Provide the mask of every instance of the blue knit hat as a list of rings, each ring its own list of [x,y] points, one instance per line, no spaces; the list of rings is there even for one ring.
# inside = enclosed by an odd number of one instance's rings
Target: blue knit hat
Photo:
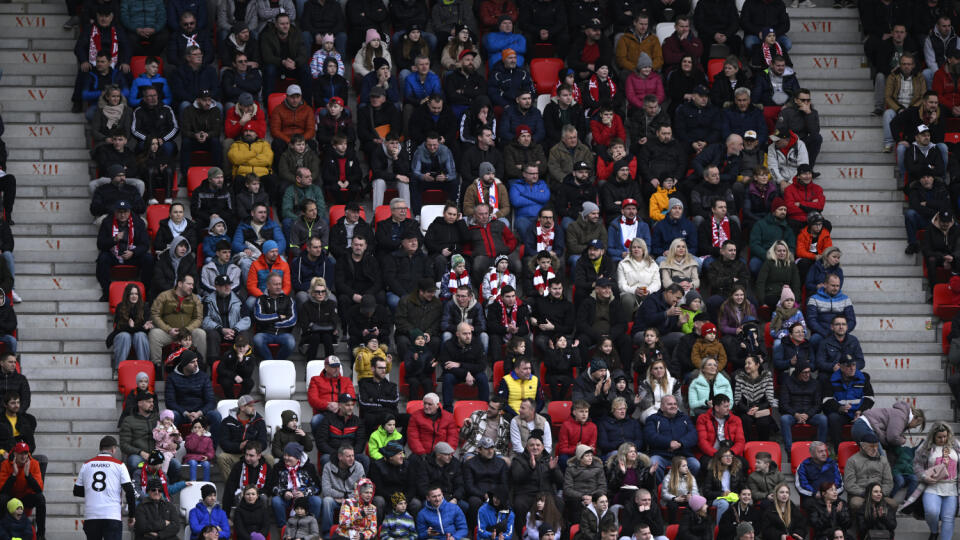
[[[273,240],[268,240],[262,244],[262,253],[267,253],[275,249],[279,249],[277,242]]]

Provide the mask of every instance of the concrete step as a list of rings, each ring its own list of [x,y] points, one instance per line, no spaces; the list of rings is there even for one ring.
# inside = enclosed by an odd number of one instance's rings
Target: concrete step
[[[78,419],[85,418],[90,419],[105,420],[110,418],[102,418],[103,415],[87,418],[87,411],[100,410],[108,411],[111,415],[116,415],[116,398],[115,393],[91,394],[65,393],[58,395],[40,394],[32,396],[31,413],[40,418],[63,418]],[[45,416],[40,416],[38,409],[54,409],[47,412]],[[113,416],[114,421],[119,416]],[[57,409],[61,412],[53,412]],[[64,410],[69,411],[64,414]],[[79,411],[83,413],[75,414]]]
[[[898,227],[891,217],[891,226],[887,227],[856,227],[852,226],[846,227],[836,227],[831,233],[832,239],[849,239],[853,240],[864,239],[890,239],[905,238],[905,230],[902,224]],[[829,215],[826,219],[830,219]]]
[[[58,380],[63,378],[64,372],[62,368],[52,368],[30,367],[23,362],[22,373],[32,381],[49,380]],[[70,376],[75,379],[80,380],[110,380],[112,375],[110,367],[101,367],[99,368],[78,368],[70,370]]]
[[[71,36],[71,32],[63,30],[62,26],[69,16],[65,14],[46,14],[44,15],[23,15],[0,17],[0,31],[6,36],[13,37],[17,36],[16,32],[21,29],[27,36],[31,37],[35,36],[42,37],[46,35],[45,31],[56,30],[56,34],[50,33],[54,37],[61,37],[65,38]]]
[[[26,199],[18,198],[16,208],[16,222],[25,224],[78,223],[91,225],[93,217],[90,213],[90,201],[89,196],[85,199],[74,198]],[[86,186],[76,186],[81,191],[86,191]]]
[[[45,185],[55,185],[60,182],[64,185],[85,185],[90,181],[88,176],[90,167],[89,155],[84,160],[70,161],[28,161],[17,159],[8,161],[8,172],[14,174],[19,178],[29,179],[37,183],[41,182]]]
[[[64,341],[49,341],[41,338],[32,337],[29,339],[23,337],[18,345],[18,353],[61,354],[66,354],[70,355],[82,353],[103,353],[105,349],[104,341],[105,335],[97,340],[87,340],[83,337],[78,338],[68,337],[64,337],[64,340],[76,339],[77,340],[66,344]]]
[[[871,299],[880,302],[876,297],[864,296],[851,296],[855,303],[857,317],[866,316],[929,316],[932,308],[924,302],[925,298],[924,293],[916,292],[903,293],[893,292],[882,294],[882,303],[867,303]]]
[[[53,72],[72,73],[76,70],[76,59],[71,51],[51,50],[53,49],[25,50],[0,50],[0,63],[5,66],[4,71],[13,74],[25,74],[34,75]]]
[[[902,266],[872,266],[844,265],[844,270],[845,278],[854,277],[867,277],[872,279],[890,277],[915,277],[920,274],[919,261],[915,266],[906,265]]]
[[[855,264],[878,265],[900,264],[907,265],[915,265],[918,258],[914,255],[907,255],[903,253],[904,241],[888,240],[870,240],[866,241],[844,240],[837,240],[834,244],[843,251],[843,263],[844,267]]]
[[[935,395],[950,395],[950,390],[946,382],[936,383],[928,382],[916,382],[901,381],[897,382],[880,382],[872,383],[876,395],[914,395],[918,396]]]
[[[810,20],[847,21],[852,20],[857,22],[857,11],[853,9],[834,9],[828,0],[818,0],[818,7],[789,7],[788,3],[787,11],[792,23],[791,28],[791,32],[798,32],[802,30],[801,21],[805,22]],[[796,41],[815,39],[814,37],[798,37]]]
[[[855,174],[857,169],[866,165],[883,166],[889,167],[889,172],[887,176],[892,180],[893,176],[893,168],[895,164],[894,158],[891,153],[882,153],[882,149],[879,145],[875,150],[853,154],[849,153],[833,151],[821,153],[817,161],[817,166],[821,168],[840,167],[848,167]]]
[[[82,143],[85,136],[83,124],[71,124],[67,125],[53,124],[13,124],[7,123],[4,138],[8,143],[12,140],[23,139],[34,141],[41,140],[44,144],[51,139],[78,139]]]
[[[902,191],[890,189],[886,190],[865,191],[861,190],[850,190],[834,189],[826,193],[829,200],[840,202],[869,203],[882,202],[904,202],[904,195]],[[887,183],[892,185],[893,181],[888,179]]]
[[[45,15],[56,14],[61,14],[64,10],[63,5],[23,2],[25,3],[13,3],[0,5],[0,14],[41,14]]]
[[[72,94],[72,89],[61,87],[40,87],[21,86],[17,87],[6,87],[0,88],[0,98],[4,103],[5,112],[11,103],[18,102],[25,102],[33,104],[35,106],[46,103],[57,105],[56,110],[61,110],[69,106],[66,102],[70,101]],[[29,111],[32,109],[24,109]]]
[[[838,43],[827,41],[804,41],[802,42],[794,42],[792,47],[789,52],[791,56],[796,55],[863,55],[863,46],[858,43]],[[809,32],[802,35],[803,39],[807,39]]]
[[[9,36],[4,32],[4,38],[0,38],[0,50],[31,50],[35,48],[42,48],[46,50],[67,50],[72,51],[77,39],[69,39],[62,34],[56,34],[48,30],[44,32],[38,31],[38,35],[32,36]]]
[[[790,54],[794,69],[798,73],[798,77],[806,78],[815,77],[823,72],[833,73],[837,72],[858,71],[864,67],[864,59],[862,53],[848,54],[843,54],[837,51],[823,53],[809,54]]]
[[[26,374],[29,365],[31,369],[53,372],[60,370],[62,375],[64,369],[69,369],[71,373],[75,370],[80,370],[106,368],[110,366],[110,355],[102,351],[98,353],[90,353],[80,354],[76,353],[54,354],[21,354],[21,363]]]
[[[850,226],[859,227],[889,226],[893,223],[903,223],[903,210],[905,206],[902,201],[894,202],[868,202],[860,203],[848,201],[833,201],[828,193],[823,213],[825,217],[831,221],[834,227],[846,227]]]
[[[869,71],[865,74],[859,73],[853,74],[849,74],[845,77],[825,78],[827,79],[803,77],[803,86],[814,92],[863,91],[872,91],[873,87],[873,83],[869,76]]]
[[[923,291],[924,285],[924,281],[922,277],[918,276],[914,278],[877,278],[849,277],[845,277],[843,288],[843,292],[856,299],[865,294],[885,294],[898,291],[907,292],[919,292]]]

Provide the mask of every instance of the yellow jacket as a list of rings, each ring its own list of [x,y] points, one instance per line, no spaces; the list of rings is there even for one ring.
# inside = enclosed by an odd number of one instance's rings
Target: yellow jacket
[[[505,385],[507,392],[507,405],[515,412],[519,411],[520,405],[523,399],[529,398],[537,402],[538,398],[539,381],[538,377],[532,374],[530,380],[521,380],[515,379],[511,373],[505,375],[502,379],[502,384]]]
[[[649,215],[652,220],[657,221],[663,220],[669,208],[668,207],[670,195],[677,191],[675,187],[668,190],[662,187],[658,186],[655,192],[651,196],[649,202]]]
[[[233,176],[244,175],[252,172],[258,176],[271,174],[274,154],[269,143],[262,138],[252,143],[248,143],[241,140],[234,140],[228,151],[228,158],[233,167]]]
[[[373,351],[369,350],[366,346],[361,345],[354,349],[355,360],[353,368],[356,372],[358,380],[365,378],[372,378],[372,362],[374,358],[381,358],[387,360],[387,373],[389,374],[392,362],[387,357],[387,345],[381,345],[377,350]]]

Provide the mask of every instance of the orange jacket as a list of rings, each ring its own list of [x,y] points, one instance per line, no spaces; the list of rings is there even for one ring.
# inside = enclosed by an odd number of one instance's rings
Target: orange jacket
[[[825,250],[833,245],[830,233],[826,228],[822,229],[817,240],[817,254],[810,251],[812,239],[811,235],[807,227],[803,227],[797,237],[796,257],[804,259],[815,260],[818,254],[823,253]]]
[[[283,258],[278,256],[274,263],[270,266],[268,262],[263,254],[250,266],[246,285],[248,293],[252,296],[257,297],[265,294],[267,279],[271,273],[277,272],[281,274],[283,279],[282,283],[283,291],[286,295],[291,295],[291,271],[289,265]]]
[[[22,468],[16,476],[13,475],[13,456],[0,463],[0,493],[13,497],[20,497],[25,495],[42,493],[43,489],[43,481],[41,475],[40,465],[38,461],[31,457],[29,463],[29,476],[26,469]]]
[[[290,109],[285,100],[271,112],[269,116],[270,131],[274,138],[278,138],[289,144],[291,136],[298,133],[303,135],[306,140],[314,139],[316,132],[316,123],[314,112],[310,106],[304,103],[295,109]]]

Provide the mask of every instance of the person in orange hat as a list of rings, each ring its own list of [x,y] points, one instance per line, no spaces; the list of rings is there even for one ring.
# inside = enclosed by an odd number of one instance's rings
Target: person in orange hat
[[[26,509],[34,509],[36,513],[36,519],[37,539],[43,539],[45,535],[46,502],[43,492],[43,480],[39,461],[31,456],[30,447],[24,442],[18,442],[13,448],[10,456],[0,464],[0,504],[4,505],[12,498],[19,498]]]

